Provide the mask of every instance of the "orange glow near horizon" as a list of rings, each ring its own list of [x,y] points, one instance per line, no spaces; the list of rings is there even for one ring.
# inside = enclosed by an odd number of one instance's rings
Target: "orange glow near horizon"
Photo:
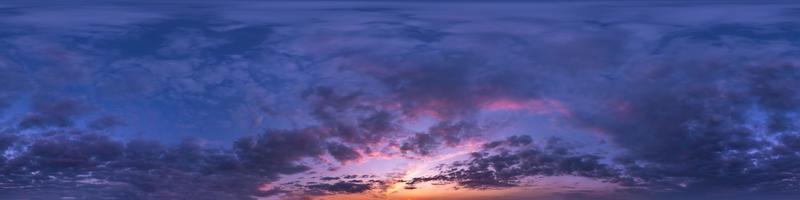
[[[338,194],[309,196],[313,199],[324,200],[372,200],[376,199],[397,200],[475,199],[545,199],[557,193],[572,190],[579,190],[583,192],[599,192],[610,191],[618,186],[580,177],[550,177],[525,180],[521,187],[482,189],[470,189],[461,187],[453,183],[428,182],[415,184],[415,189],[406,189],[406,182],[419,177],[433,176],[440,172],[434,168],[439,165],[451,163],[455,161],[468,159],[469,154],[480,150],[487,138],[467,138],[457,146],[443,147],[438,154],[431,156],[418,156],[403,154],[398,144],[387,141],[369,145],[370,149],[383,149],[369,152],[358,150],[363,157],[339,166],[330,158],[321,158],[326,165],[316,166],[313,173],[307,173],[284,176],[280,181],[262,185],[261,190],[266,191],[278,188],[285,184],[290,184],[294,181],[305,182],[318,182],[321,177],[340,177],[353,174],[376,176],[372,180],[379,180],[385,183],[366,192],[354,194]],[[535,115],[548,114],[569,115],[570,111],[557,101],[547,99],[522,101],[510,99],[496,99],[482,104],[483,109],[490,111],[521,111]],[[405,121],[404,127],[412,131],[425,131],[439,120],[435,113],[430,112]],[[285,199],[285,197],[274,196],[266,199]],[[337,180],[332,182],[346,181],[346,179]]]
[[[527,187],[519,187],[481,190],[477,189],[467,189],[463,188],[455,189],[455,184],[435,185],[428,183],[418,185],[418,189],[410,190],[404,189],[378,194],[374,193],[368,194],[344,194],[316,197],[313,199],[324,200],[373,200],[377,199],[394,200],[428,200],[451,199],[461,199],[465,200],[478,199],[519,199],[521,198],[534,200],[539,199],[549,199],[561,192],[570,191],[583,191],[587,196],[602,195],[614,190],[618,186],[608,183],[604,183],[584,178],[576,177],[550,177],[539,180]]]

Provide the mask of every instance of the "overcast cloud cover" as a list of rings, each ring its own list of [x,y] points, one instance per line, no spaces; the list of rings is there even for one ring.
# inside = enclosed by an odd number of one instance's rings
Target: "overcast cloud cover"
[[[712,1],[704,3],[659,1],[490,2],[462,1],[227,1],[84,1],[80,2],[0,1],[0,199],[624,199],[798,199],[800,191],[800,5],[789,2]]]

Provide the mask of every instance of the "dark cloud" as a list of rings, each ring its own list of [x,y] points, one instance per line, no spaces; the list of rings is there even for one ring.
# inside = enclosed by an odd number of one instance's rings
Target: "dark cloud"
[[[442,166],[438,175],[423,177],[417,177],[406,183],[412,187],[417,184],[426,182],[455,183],[461,187],[472,189],[487,189],[519,186],[523,184],[524,179],[538,176],[543,177],[569,175],[587,177],[616,182],[622,177],[618,171],[611,166],[601,162],[602,157],[596,155],[579,153],[572,150],[569,145],[558,139],[552,138],[542,146],[524,146],[530,143],[530,138],[525,136],[515,136],[501,142],[502,144],[493,145],[486,149],[471,154],[470,159],[463,161],[458,161],[448,165]],[[525,144],[521,147],[522,143],[517,143],[522,138],[528,138],[522,140]],[[492,148],[500,148],[496,150]]]
[[[2,134],[4,135],[0,135],[0,152],[5,152],[14,145],[14,144],[18,139],[16,136],[12,135]],[[3,156],[1,157],[0,158],[0,165],[5,165],[6,159],[8,159],[4,156]]]
[[[345,162],[355,160],[357,160],[361,158],[361,154],[350,147],[347,146],[339,143],[329,143],[327,149],[330,154],[336,159],[341,162]]]
[[[483,144],[486,151],[497,151],[492,153],[476,152],[469,160],[446,167],[440,175],[415,179],[411,183],[438,181],[455,183],[468,188],[484,188],[518,186],[522,178],[541,176],[573,175],[595,178],[642,190],[653,195],[648,198],[720,198],[718,191],[734,191],[729,196],[789,195],[796,194],[798,157],[787,154],[795,146],[797,102],[798,67],[782,55],[770,55],[766,58],[753,58],[754,52],[745,49],[753,46],[729,41],[717,41],[731,46],[740,52],[717,54],[710,58],[699,52],[714,52],[720,49],[712,40],[689,44],[678,41],[666,42],[659,55],[651,55],[643,64],[625,68],[611,79],[594,81],[590,84],[568,84],[574,90],[581,90],[585,93],[558,92],[551,95],[565,95],[561,101],[567,103],[571,113],[567,118],[580,126],[611,138],[611,143],[620,147],[623,152],[609,161],[601,155],[577,154],[564,148],[525,149],[510,150],[506,147],[530,143],[529,139],[515,138]],[[744,57],[754,63],[741,64],[733,57]],[[427,144],[420,139],[415,136],[416,144]],[[685,48],[696,54],[682,52]]]
[[[249,137],[238,140],[234,145],[234,151],[245,167],[265,175],[275,178],[279,174],[290,174],[297,173],[309,170],[310,167],[296,162],[305,158],[321,156],[325,151],[325,144],[322,139],[318,129],[302,129],[300,130],[276,130],[272,131],[268,134],[262,135],[256,138]]]
[[[440,145],[439,141],[433,135],[425,133],[418,133],[410,138],[399,147],[402,152],[413,152],[422,155],[428,155],[432,153],[432,151],[439,147]]]
[[[617,175],[634,177],[617,183],[628,186],[643,186],[651,192],[679,193],[689,196],[724,190],[750,191],[756,194],[794,193],[796,157],[785,154],[795,147],[797,100],[796,82],[797,68],[794,64],[780,61],[788,58],[780,56],[759,59],[747,57],[752,52],[735,48],[744,52],[718,55],[712,58],[703,57],[701,52],[718,50],[714,44],[668,44],[663,50],[670,52],[648,57],[644,64],[626,68],[608,80],[592,81],[588,85],[570,84],[568,80],[560,80],[573,90],[585,91],[579,95],[568,91],[562,100],[569,104],[572,114],[568,119],[587,129],[611,137],[612,145],[619,145],[625,152],[612,163],[605,163],[623,170]],[[458,171],[429,179],[456,182],[463,178],[464,186],[473,181],[477,185],[515,185],[513,180],[497,179],[494,170]],[[441,144],[430,134],[421,133],[414,136],[403,145],[404,150],[420,149]],[[506,141],[497,141],[484,144],[486,149],[530,143],[530,138],[510,138]],[[599,162],[602,158],[595,156],[567,158],[577,166]],[[479,165],[484,157],[503,160],[513,160],[517,154],[512,151],[507,156],[478,154],[473,160]],[[734,61],[737,56],[755,60],[756,64],[740,64]],[[688,55],[675,49],[690,49],[698,55]],[[534,173],[514,177],[527,177],[538,175]],[[724,43],[733,46],[742,44]],[[585,176],[597,176],[590,173]]]
[[[360,177],[357,175],[346,175],[341,178],[348,179],[354,179]],[[363,174],[362,176],[364,176]]]
[[[484,149],[491,149],[505,145],[513,147],[516,147],[528,145],[532,143],[533,139],[528,135],[516,135],[508,137],[506,140],[495,141],[486,143],[483,146]]]
[[[796,82],[797,67],[790,64],[773,63],[742,66],[727,62],[705,63],[698,61],[679,63],[688,67],[675,68],[678,63],[669,63],[642,70],[649,73],[633,72],[624,91],[615,91],[615,99],[607,99],[606,107],[597,107],[590,111],[575,112],[578,122],[586,126],[599,129],[605,134],[611,136],[614,143],[622,146],[628,152],[616,160],[633,176],[641,179],[650,189],[702,193],[720,190],[743,190],[757,192],[798,192],[789,185],[795,185],[793,169],[798,161],[796,156],[788,156],[775,152],[776,147],[792,140],[774,141],[774,137],[789,138],[794,134],[793,113],[797,112],[797,90],[793,89]]]
[[[318,120],[331,136],[334,136],[348,143],[363,145],[379,142],[389,137],[399,129],[395,121],[396,117],[389,112],[375,106],[359,101],[359,98],[364,98],[360,92],[352,92],[345,94],[337,94],[340,92],[328,87],[317,87],[304,93],[303,97],[307,99],[312,107],[311,114]]]
[[[455,146],[460,144],[464,140],[478,135],[481,131],[479,128],[477,123],[472,121],[443,121],[429,128],[428,133],[435,136],[441,138],[443,144],[449,146]]]
[[[372,189],[371,184],[367,184],[355,183],[341,181],[331,184],[316,184],[305,186],[310,190],[312,190],[312,193],[330,193],[334,194],[339,193],[362,193],[371,189]]]
[[[25,156],[31,156],[25,166],[37,169],[51,169],[55,171],[61,170],[67,168],[82,168],[95,166],[107,161],[114,160],[121,156],[123,151],[122,143],[110,140],[107,136],[88,134],[72,138],[62,135],[45,139],[36,140],[30,147],[30,154]]]
[[[376,175],[360,175],[352,174],[350,175],[344,175],[336,177],[330,176],[316,177],[312,177],[319,181],[307,181],[302,183],[298,181],[285,182],[279,185],[275,186],[276,190],[281,190],[285,195],[281,199],[315,199],[319,197],[322,198],[327,195],[344,194],[367,194],[376,191],[381,191],[385,192],[390,185],[384,180],[375,179]],[[377,195],[375,198],[379,198]]]
[[[453,147],[461,144],[462,140],[468,140],[480,135],[481,131],[478,126],[478,124],[473,121],[462,120],[458,121],[442,121],[430,127],[426,133],[418,133],[407,139],[401,144],[400,149],[403,152],[412,152],[417,154],[426,156],[437,150],[442,146]]]
[[[46,128],[51,126],[58,127],[68,127],[74,125],[74,118],[85,114],[92,111],[92,107],[85,103],[74,99],[58,99],[41,97],[35,100],[31,108],[32,110],[20,121],[18,125],[21,129],[36,128]]]
[[[39,198],[50,198],[54,196],[70,196],[89,199],[102,198],[123,198],[146,199],[158,198],[227,199],[251,199],[255,196],[265,196],[286,193],[260,189],[260,185],[273,182],[282,174],[293,174],[305,171],[310,168],[300,163],[304,159],[312,159],[325,153],[325,144],[319,140],[318,135],[310,132],[272,131],[256,138],[244,138],[236,142],[232,151],[205,147],[200,139],[186,139],[177,145],[167,146],[155,141],[137,139],[124,143],[104,135],[79,131],[53,133],[27,138],[20,138],[5,134],[0,139],[0,147],[4,151],[26,145],[7,160],[3,160],[1,169],[4,188],[16,188],[1,196],[10,198],[24,196]],[[362,186],[349,183],[315,186],[313,190],[337,193],[364,190]]]
[[[337,177],[321,177],[320,180],[323,181],[327,181],[338,180],[341,178]]]

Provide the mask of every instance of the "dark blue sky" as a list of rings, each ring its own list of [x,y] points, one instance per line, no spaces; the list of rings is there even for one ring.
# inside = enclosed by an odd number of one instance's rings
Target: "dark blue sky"
[[[703,3],[660,1],[505,1],[501,2],[439,1],[434,2],[404,1],[255,1],[203,2],[177,1],[36,2],[10,1],[0,5],[0,199],[592,199],[794,199],[800,195],[800,139],[798,121],[800,106],[800,6],[787,2],[716,1]]]

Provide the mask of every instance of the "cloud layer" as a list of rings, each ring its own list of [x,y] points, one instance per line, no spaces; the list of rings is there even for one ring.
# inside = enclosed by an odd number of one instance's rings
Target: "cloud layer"
[[[534,187],[549,180],[572,180],[594,186],[610,186],[594,192],[570,186],[544,191],[558,198],[659,199],[787,199],[800,194],[800,138],[797,121],[800,108],[797,6],[787,3],[752,5],[743,3],[591,2],[568,3],[366,2],[254,2],[134,3],[112,2],[52,5],[11,2],[0,6],[0,132],[0,198],[157,199],[294,199],[362,197],[366,199],[389,199],[401,195],[458,189],[487,193]],[[517,196],[534,198],[531,191]]]

